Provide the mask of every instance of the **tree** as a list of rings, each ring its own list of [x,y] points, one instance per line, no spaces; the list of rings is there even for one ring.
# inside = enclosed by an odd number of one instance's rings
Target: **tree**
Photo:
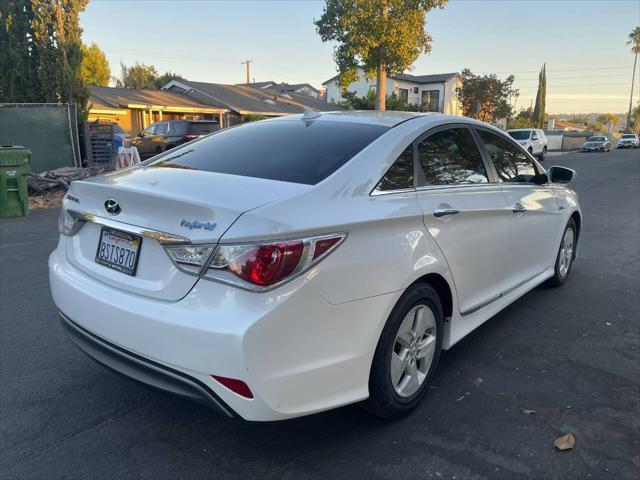
[[[161,89],[161,88],[172,80],[176,80],[185,79],[180,75],[170,71],[168,71],[155,79],[154,84],[157,89]]]
[[[133,66],[129,67],[121,61],[121,74],[119,78],[115,78],[116,86],[121,88],[140,89],[155,89],[156,87],[155,83],[159,77],[155,66],[151,65],[147,65],[136,62]]]
[[[88,47],[83,44],[83,50],[82,73],[86,83],[89,85],[108,86],[111,75],[109,64],[105,55],[95,43],[93,43]]]
[[[536,97],[535,104],[532,116],[532,119],[535,127],[539,128],[543,128],[545,119],[546,89],[546,65],[543,66],[539,74],[539,80]]]
[[[596,119],[596,123],[597,122],[605,126],[610,124],[614,126],[619,124],[620,123],[620,119],[618,115],[607,113],[608,114],[603,114],[599,115]]]
[[[335,41],[334,56],[339,72],[339,83],[344,92],[358,77],[358,67],[362,67],[368,79],[376,77],[377,85],[375,106],[377,110],[385,110],[386,76],[398,74],[409,68],[422,52],[427,53],[431,50],[431,36],[424,31],[426,13],[436,7],[443,8],[447,0],[327,0],[320,20],[314,21],[318,33],[323,41]]]
[[[54,102],[75,103],[81,121],[86,115],[86,104],[88,93],[81,70],[83,56],[81,38],[82,30],[79,25],[79,13],[83,11],[89,0],[14,0],[10,1],[2,0],[0,12],[0,93],[2,101],[20,103],[39,103]]]
[[[633,102],[633,93],[634,87],[636,66],[638,57],[640,53],[640,26],[637,26],[628,36],[628,40],[626,44],[632,46],[631,50],[634,55],[634,64],[633,69],[631,89],[629,106],[626,125],[627,129],[630,129],[631,115],[632,106]]]
[[[508,101],[509,96],[518,95],[518,91],[513,89],[514,76],[510,75],[504,80],[499,80],[495,74],[479,76],[474,74],[467,68],[462,71],[463,83],[456,93],[457,98],[460,103],[464,115],[469,117],[478,119],[490,123],[501,118],[509,118],[512,114],[512,108]]]
[[[631,116],[631,123],[629,128],[631,132],[635,132],[636,134],[640,134],[640,102],[638,102],[638,104],[632,109]]]

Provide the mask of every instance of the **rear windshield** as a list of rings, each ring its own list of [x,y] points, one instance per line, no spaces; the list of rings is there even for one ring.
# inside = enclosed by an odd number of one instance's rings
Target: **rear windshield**
[[[149,163],[150,166],[182,168],[307,184],[316,184],[334,172],[370,143],[390,128],[386,126],[342,122],[304,121],[298,119],[256,122],[224,130],[198,141],[172,150],[169,154]]]
[[[526,140],[530,138],[530,133],[531,133],[530,129],[525,131],[509,131],[508,134],[513,138],[517,140]]]
[[[187,134],[198,135],[205,135],[213,132],[219,130],[218,123],[214,122],[195,122],[187,124]]]
[[[601,141],[605,141],[605,137],[599,136],[595,136],[588,138],[587,141],[592,142]]]
[[[635,138],[635,134],[624,134],[620,137],[623,139],[633,139]]]

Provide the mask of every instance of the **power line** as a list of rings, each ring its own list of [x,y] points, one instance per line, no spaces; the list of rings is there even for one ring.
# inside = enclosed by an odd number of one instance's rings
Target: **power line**
[[[606,67],[598,67],[580,68],[562,69],[552,70],[546,69],[547,73],[562,72],[586,71],[597,70],[602,70],[625,69],[629,69],[629,66],[610,66]],[[529,73],[539,73],[539,70],[530,70],[526,71],[480,71],[476,73],[489,74],[493,73],[497,74],[500,73],[504,74]]]

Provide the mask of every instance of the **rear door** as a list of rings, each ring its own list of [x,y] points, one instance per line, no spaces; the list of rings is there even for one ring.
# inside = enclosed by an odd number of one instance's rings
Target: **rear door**
[[[504,195],[499,184],[494,183],[474,138],[472,131],[468,126],[462,124],[443,127],[429,131],[415,142],[415,148],[419,165],[419,185],[417,195],[422,210],[425,225],[443,253],[452,273],[457,291],[461,313],[471,313],[499,296],[505,285],[506,269],[505,260],[509,247],[509,215]]]
[[[477,132],[494,167],[510,211],[510,237],[508,258],[505,263],[508,267],[509,288],[513,288],[531,279],[553,265],[555,258],[554,247],[559,222],[557,199],[550,183],[535,184],[536,176],[543,172],[533,159],[507,137],[486,129],[478,128]]]

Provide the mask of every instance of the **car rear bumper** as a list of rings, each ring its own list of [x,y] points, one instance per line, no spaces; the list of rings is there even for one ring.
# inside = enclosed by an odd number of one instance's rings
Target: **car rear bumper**
[[[82,350],[104,365],[134,379],[163,390],[210,405],[228,414],[254,421],[267,421],[291,418],[334,408],[367,398],[369,370],[380,332],[389,313],[400,293],[391,293],[337,305],[328,303],[313,287],[315,271],[308,276],[302,276],[271,292],[256,293],[201,279],[186,296],[178,301],[166,301],[140,295],[108,285],[85,273],[68,261],[63,246],[59,245],[49,258],[49,277],[54,304],[64,317],[65,330]],[[229,389],[214,379],[213,375],[243,381],[250,389],[254,398],[247,398]]]
[[[126,377],[145,385],[174,395],[206,405],[218,412],[230,417],[235,417],[234,412],[206,385],[200,381],[185,374],[147,359],[98,337],[60,313],[60,319],[63,329],[71,341],[83,352],[103,366]]]

